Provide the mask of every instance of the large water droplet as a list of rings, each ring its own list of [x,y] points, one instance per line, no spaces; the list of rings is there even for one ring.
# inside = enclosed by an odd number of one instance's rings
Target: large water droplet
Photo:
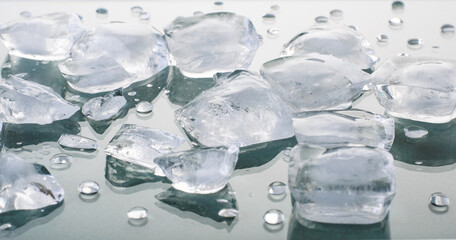
[[[21,17],[28,18],[32,17],[32,13],[29,11],[23,11],[19,14]]]
[[[278,36],[280,32],[278,28],[269,28],[267,31],[268,35],[274,37]]]
[[[324,16],[318,16],[315,18],[315,22],[318,23],[327,23],[328,21],[328,17]]]
[[[79,185],[78,189],[81,194],[88,195],[92,195],[97,194],[100,188],[98,183],[92,180],[88,180],[83,182]]]
[[[454,25],[450,24],[445,24],[441,26],[441,32],[445,34],[453,34],[455,32],[455,28]]]
[[[336,19],[341,19],[343,16],[343,11],[338,9],[333,9],[335,10],[331,10],[330,13],[331,18]]]
[[[424,43],[422,39],[418,38],[412,38],[407,41],[407,43],[408,47],[412,49],[419,49],[423,47],[423,43]]]
[[[271,195],[281,195],[286,193],[287,186],[286,185],[286,184],[280,181],[275,181],[271,183],[268,188],[268,193]]]
[[[276,19],[276,16],[274,14],[270,13],[266,13],[266,14],[262,16],[263,22],[268,23],[274,23]]]
[[[404,3],[401,1],[394,1],[392,4],[392,9],[395,10],[403,10],[404,8]]]
[[[153,104],[149,102],[145,101],[143,101],[139,102],[136,106],[136,111],[139,113],[149,113],[153,111]]]
[[[390,26],[395,27],[402,27],[403,23],[403,20],[401,18],[393,17],[395,18],[391,18],[389,21]]]
[[[148,214],[148,210],[147,209],[143,207],[138,206],[130,209],[127,213],[128,218],[131,219],[135,220],[139,220],[147,218]]]
[[[108,10],[105,8],[100,8],[96,9],[97,16],[102,17],[106,17],[108,13]]]
[[[221,209],[218,213],[219,216],[227,218],[234,218],[238,216],[239,215],[239,211],[235,209]]]
[[[403,129],[406,137],[410,139],[420,139],[424,137],[428,134],[428,131],[425,129],[419,126],[411,125],[413,126],[409,126]]]
[[[433,193],[430,197],[430,199],[429,199],[431,204],[438,207],[446,207],[448,206],[450,201],[448,197],[442,193],[440,192],[435,192],[437,193]]]
[[[143,12],[143,8],[139,6],[132,6],[130,10],[132,15],[134,16],[138,16]]]
[[[56,154],[49,160],[51,164],[50,168],[51,167],[53,169],[60,170],[67,169],[71,166],[73,159],[72,157],[66,154]]]
[[[263,217],[264,221],[268,224],[275,225],[282,224],[284,220],[284,215],[282,211],[277,209],[271,209],[266,212]]]
[[[379,34],[381,35],[378,35],[376,39],[377,39],[377,42],[381,44],[385,44],[388,43],[389,38],[388,37],[388,36],[384,34]]]

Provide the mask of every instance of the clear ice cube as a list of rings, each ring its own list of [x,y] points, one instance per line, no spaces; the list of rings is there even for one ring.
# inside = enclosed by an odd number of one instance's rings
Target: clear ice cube
[[[343,25],[331,25],[333,24],[323,25],[319,24],[308,29],[307,31],[300,33],[284,46],[282,56],[299,55],[313,53],[317,53],[331,55],[344,60],[355,65],[361,69],[372,70],[374,66],[379,60],[368,40],[357,31]]]
[[[395,117],[430,123],[445,123],[450,121],[456,117],[456,61],[421,57],[393,57],[385,61],[372,75],[371,81],[374,85],[375,93],[379,102],[386,110],[388,114]]]
[[[330,110],[339,110],[349,108],[354,100],[360,95],[364,86],[368,82],[369,75],[350,63],[341,60],[329,55],[313,54],[308,55],[281,57],[265,63],[260,70],[261,75],[271,84],[272,88],[284,101],[288,103],[294,112]]]
[[[177,135],[160,130],[133,124],[124,124],[105,148],[105,153],[117,159],[118,159],[149,168],[155,169],[154,159],[157,157],[170,152],[177,147],[181,145],[185,142],[185,139]]]
[[[98,26],[97,28],[87,33],[76,43],[72,49],[70,58],[59,66],[61,72],[68,81],[69,86],[78,91],[86,93],[95,93],[111,91],[122,87],[126,87],[132,83],[143,80],[148,79],[168,66],[168,51],[164,36],[151,26],[146,24],[137,24],[117,23],[117,22]]]
[[[85,28],[77,15],[64,13],[53,13],[35,17],[25,18],[0,25],[0,37],[9,50],[9,54],[29,59],[50,61],[61,60],[67,58],[70,50],[73,45],[82,35],[85,31]]]
[[[202,15],[187,17],[179,17],[174,20],[164,29],[168,46],[171,54],[177,65],[184,75],[191,77],[209,77],[218,72],[225,72],[232,71],[236,69],[247,69],[252,61],[260,41],[257,33],[251,21],[245,17],[226,12],[216,12]]]
[[[335,147],[347,145],[354,146],[364,145],[372,147],[382,148],[388,151],[392,146],[395,134],[395,127],[393,119],[385,116],[360,110],[347,110],[345,111],[311,112],[297,115],[293,119],[293,124],[298,142],[303,143],[317,145],[324,147]]]
[[[40,124],[48,124],[58,120],[68,119],[81,108],[77,106],[69,103],[61,97],[50,88],[31,81],[27,81],[17,76],[11,76],[0,84],[0,121],[5,122],[19,124],[29,123]]]
[[[84,104],[82,108],[82,113],[89,119],[95,121],[100,121],[107,120],[115,118],[125,105],[127,101],[122,95],[120,91],[115,91],[117,92],[112,92],[102,97],[93,98]]]
[[[63,203],[64,197],[64,190],[52,175],[48,171],[43,165],[29,163],[11,153],[2,153],[0,157],[0,225],[8,224],[12,225],[8,230],[18,227],[35,218],[46,215]],[[15,213],[13,214],[19,218],[12,217],[11,213]],[[35,212],[32,210],[40,210]]]
[[[154,161],[161,169],[169,180],[171,180],[174,188],[188,193],[207,194],[217,192],[224,188],[232,174],[238,160],[239,148],[234,145],[229,147],[205,148],[196,148],[186,151],[173,153],[158,157]]]
[[[312,221],[339,224],[371,224],[382,221],[387,214],[392,200],[395,194],[395,180],[393,158],[390,153],[382,149],[366,147],[351,147],[329,148],[299,144],[292,149],[288,175],[290,190],[295,200],[296,210],[299,217]]]
[[[282,139],[285,139],[294,136],[294,130],[292,125],[291,112],[283,100],[272,91],[270,85],[263,79],[259,76],[250,72],[242,70],[238,70],[231,73],[221,74],[217,74],[216,79],[217,85],[203,92],[175,113],[175,117],[179,124],[192,139],[205,146],[224,146],[235,145],[240,147]]]

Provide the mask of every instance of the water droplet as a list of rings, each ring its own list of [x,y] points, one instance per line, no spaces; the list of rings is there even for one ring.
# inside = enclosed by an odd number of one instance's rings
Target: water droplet
[[[273,209],[269,210],[264,214],[263,218],[266,223],[269,224],[273,225],[282,224],[284,220],[284,215],[282,211],[277,209]]]
[[[147,85],[145,86],[149,88],[153,86],[153,84],[147,84]]]
[[[388,43],[389,38],[388,37],[388,36],[384,34],[379,34],[381,35],[378,35],[376,39],[377,39],[377,42],[381,44],[385,44]]]
[[[445,24],[441,26],[441,33],[448,34],[452,34],[455,32],[455,28],[454,25],[450,24]]]
[[[424,137],[428,134],[428,131],[425,129],[419,126],[411,125],[413,126],[409,126],[403,129],[406,137],[410,139],[420,139]]]
[[[324,16],[318,16],[315,18],[315,22],[318,23],[327,23],[328,21],[328,17]]]
[[[356,31],[358,31],[358,27],[353,25],[349,25],[348,27]]]
[[[433,193],[430,197],[430,199],[429,199],[431,204],[438,207],[446,207],[448,206],[450,201],[448,197],[442,193],[440,192],[435,192],[437,193]]]
[[[6,230],[8,230],[12,228],[12,225],[8,223],[6,223],[0,226],[0,232]]]
[[[343,16],[343,11],[338,9],[333,9],[335,10],[330,11],[330,14],[331,18],[337,19],[341,19]]]
[[[92,195],[97,194],[100,188],[98,183],[92,180],[88,180],[83,182],[79,185],[78,189],[81,194],[88,195]]]
[[[22,17],[27,18],[28,18],[32,17],[32,13],[29,11],[22,11],[22,13],[21,11],[19,15]]]
[[[417,165],[422,165],[423,163],[423,161],[415,161],[414,164]]]
[[[264,37],[262,35],[258,34],[259,44],[262,45],[264,41]]]
[[[142,21],[149,21],[151,16],[149,12],[142,12],[141,14],[140,12],[139,19]]]
[[[201,11],[196,11],[194,12],[193,13],[194,16],[200,16],[205,14]]]
[[[391,18],[389,21],[390,26],[395,27],[402,27],[403,23],[403,20],[401,18],[393,17],[395,18]]]
[[[406,53],[400,53],[398,54],[397,55],[397,56],[404,57],[412,56],[410,54]]]
[[[221,1],[215,1],[214,4],[216,6],[222,6],[224,3]]]
[[[262,18],[263,22],[268,23],[274,23],[276,19],[276,16],[274,14],[270,13],[266,13],[266,14],[262,16]]]
[[[239,214],[238,210],[234,209],[221,209],[218,213],[219,216],[227,218],[234,218],[238,216]]]
[[[392,4],[392,9],[395,10],[403,10],[404,8],[404,3],[401,1],[394,1]]]
[[[138,16],[143,12],[143,8],[139,6],[132,6],[130,10],[132,15],[134,16]]]
[[[423,47],[423,40],[419,38],[412,38],[407,41],[407,43],[408,47],[412,49],[419,49]]]
[[[280,32],[278,28],[269,28],[267,31],[268,35],[271,36],[278,36]]]
[[[149,102],[145,101],[143,101],[139,102],[136,106],[136,111],[139,113],[149,113],[153,111],[153,104]]]
[[[273,5],[269,8],[273,11],[278,12],[280,10],[280,6],[276,4]]]
[[[72,157],[66,154],[57,154],[52,157],[51,158],[49,161],[51,164],[50,168],[51,167],[53,169],[60,170],[67,169],[71,166],[73,159]]]
[[[130,96],[135,96],[137,93],[134,91],[130,91],[130,93],[129,91],[127,95]]]
[[[130,209],[127,213],[128,218],[131,219],[135,220],[139,220],[147,218],[148,214],[148,210],[147,209],[143,207],[138,206]]]
[[[170,92],[170,90],[169,89],[165,89],[164,92],[167,96]]]
[[[97,16],[102,17],[106,17],[108,13],[108,10],[105,8],[100,8],[96,9]]]
[[[275,181],[271,183],[268,188],[268,193],[272,195],[281,195],[285,193],[287,188],[286,184],[280,181]]]
[[[436,46],[432,46],[433,49],[439,49],[441,47],[434,45]]]

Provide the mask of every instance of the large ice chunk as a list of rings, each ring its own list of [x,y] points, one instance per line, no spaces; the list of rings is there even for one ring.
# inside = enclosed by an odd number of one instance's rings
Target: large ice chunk
[[[331,55],[351,63],[362,69],[372,69],[379,60],[375,55],[373,48],[366,38],[353,29],[342,25],[317,25],[310,28],[307,31],[300,33],[284,46],[282,56],[297,55],[301,55],[311,53],[317,53]]]
[[[421,57],[394,57],[385,61],[372,75],[371,81],[375,84],[375,93],[380,103],[386,110],[388,114],[396,117],[431,123],[445,123],[450,121],[456,117],[456,61]]]
[[[240,147],[287,138],[294,136],[294,132],[292,124],[291,112],[281,98],[272,92],[270,85],[258,75],[242,70],[238,70],[231,73],[220,74],[216,77],[217,85],[205,91],[180,109],[176,111],[175,116],[178,122],[192,139],[205,146],[224,146],[235,145]]]
[[[112,157],[135,164],[153,169],[155,169],[154,159],[159,156],[168,153],[185,142],[185,139],[174,134],[160,130],[132,124],[124,124],[105,148],[105,152]]]
[[[154,161],[161,169],[169,180],[173,181],[173,187],[179,190],[190,193],[207,194],[216,192],[224,188],[232,174],[238,159],[239,148],[234,145],[229,147],[205,148],[197,148],[186,151],[173,153],[158,157]]]
[[[11,229],[18,227],[24,224],[28,221],[34,218],[46,215],[57,207],[63,202],[64,196],[64,190],[60,185],[44,166],[37,164],[28,163],[15,155],[10,153],[2,153],[0,157],[0,225],[7,226]],[[14,214],[21,215],[21,219],[15,218]],[[32,210],[41,210],[35,212]]]
[[[327,148],[300,144],[292,149],[289,170],[289,186],[292,194],[296,201],[296,211],[299,216],[310,221],[341,224],[370,224],[382,221],[388,212],[392,200],[395,194],[395,180],[393,158],[389,152],[378,148],[362,147],[353,147]]]
[[[67,58],[70,50],[73,45],[81,36],[85,32],[85,28],[77,15],[64,13],[53,13],[50,14],[18,20],[0,26],[0,37],[9,49],[9,54],[25,58],[50,61],[61,60]]]
[[[259,44],[259,38],[253,25],[250,20],[245,17],[226,12],[217,12],[203,15],[188,17],[178,17],[164,29],[168,46],[171,54],[180,70],[187,76],[200,77],[206,77],[211,76],[217,72],[225,72],[232,71],[236,69],[246,69],[252,61]]]
[[[395,134],[395,129],[394,120],[388,117],[359,110],[346,110],[346,111],[312,112],[300,114],[293,118],[293,125],[296,132],[296,137],[299,143],[313,144],[325,147],[334,147],[347,145],[354,146],[363,145],[380,148],[387,150],[391,149]]]
[[[48,124],[58,120],[67,119],[80,109],[78,106],[69,103],[59,96],[50,88],[31,81],[27,81],[16,76],[12,76],[0,84],[0,120],[4,122],[20,124],[27,123],[44,124]]]
[[[165,40],[163,35],[149,25],[145,24],[110,23],[98,27],[94,30],[89,32],[77,42],[71,51],[71,57],[59,66],[60,70],[72,88],[78,91],[86,93],[92,93],[107,92],[130,85],[131,83],[147,79],[164,69],[168,64],[168,51]]]
[[[283,57],[264,63],[261,69],[261,74],[271,85],[273,90],[279,94],[285,102],[291,106],[294,112],[329,110],[337,110],[349,108],[354,100],[360,95],[364,86],[368,82],[369,75],[350,63],[341,60],[329,55],[313,54],[308,55]]]

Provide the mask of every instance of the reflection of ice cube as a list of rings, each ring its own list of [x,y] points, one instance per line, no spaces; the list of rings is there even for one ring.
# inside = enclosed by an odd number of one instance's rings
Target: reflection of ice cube
[[[203,92],[187,104],[180,109],[176,111],[175,116],[177,120],[189,136],[201,144],[207,146],[222,146],[235,145],[239,147],[293,137],[294,131],[292,125],[291,113],[287,106],[280,97],[273,93],[269,84],[258,75],[242,70],[238,70],[232,73],[218,75],[216,81],[219,83],[214,87]]]
[[[119,88],[128,86],[133,82],[144,80],[149,78],[164,69],[168,64],[168,52],[164,36],[152,27],[148,25],[142,24],[110,23],[98,27],[94,30],[89,32],[77,42],[71,51],[71,58],[59,66],[62,73],[67,79],[70,86],[76,90],[87,93],[95,93],[111,91]]]
[[[178,17],[165,28],[166,40],[171,53],[179,68],[186,76],[199,77],[209,77],[218,72],[223,72],[232,71],[236,69],[246,69],[250,64],[259,45],[259,38],[253,25],[249,19],[232,13],[224,12],[218,12],[189,17]]]
[[[61,60],[67,58],[71,47],[80,37],[84,33],[85,29],[77,15],[64,13],[54,13],[45,15],[17,20],[0,26],[0,37],[9,49],[9,54],[25,58],[50,61]]]
[[[298,142],[302,143],[319,145],[325,147],[334,147],[348,145],[354,146],[357,145],[364,145],[374,147],[382,148],[386,150],[390,149],[394,139],[395,130],[394,125],[394,120],[388,117],[359,110],[348,110],[344,111],[320,112],[311,112],[297,115],[293,119],[293,125],[295,129]]]
[[[325,148],[299,144],[292,150],[289,168],[289,186],[292,194],[296,201],[296,211],[299,216],[310,221],[343,224],[370,224],[382,221],[388,212],[392,200],[395,194],[395,181],[393,159],[390,153],[382,149],[366,147],[355,147]]]
[[[310,28],[306,31],[301,33],[296,36],[285,45],[282,54],[284,56],[294,55],[294,56],[312,53],[317,53],[331,55],[351,63],[362,69],[372,69],[375,63],[379,61],[379,57],[376,57],[371,45],[364,36],[352,29],[343,25],[317,25]]]
[[[330,110],[339,110],[349,108],[354,100],[360,95],[364,86],[367,82],[369,75],[353,65],[349,63],[328,55],[314,54],[308,54],[310,55],[283,57],[264,63],[261,69],[261,74],[271,85],[273,90],[279,94],[283,100],[291,106],[294,112]]]
[[[375,93],[380,104],[385,107],[388,114],[396,117],[431,123],[445,123],[450,121],[456,117],[456,61],[430,58],[404,57],[394,57],[385,61],[372,75],[372,81],[375,86]]]
[[[69,103],[59,96],[50,88],[31,81],[26,81],[19,77],[15,76],[12,76],[0,84],[0,120],[4,122],[20,124],[25,123],[48,124],[58,120],[68,119],[81,108]]]
[[[163,171],[167,178],[173,182],[173,187],[179,190],[190,193],[208,194],[216,192],[224,188],[232,174],[238,159],[239,148],[235,146],[229,146],[231,147],[205,148],[196,148],[187,151],[172,153],[156,158],[154,161]]]

